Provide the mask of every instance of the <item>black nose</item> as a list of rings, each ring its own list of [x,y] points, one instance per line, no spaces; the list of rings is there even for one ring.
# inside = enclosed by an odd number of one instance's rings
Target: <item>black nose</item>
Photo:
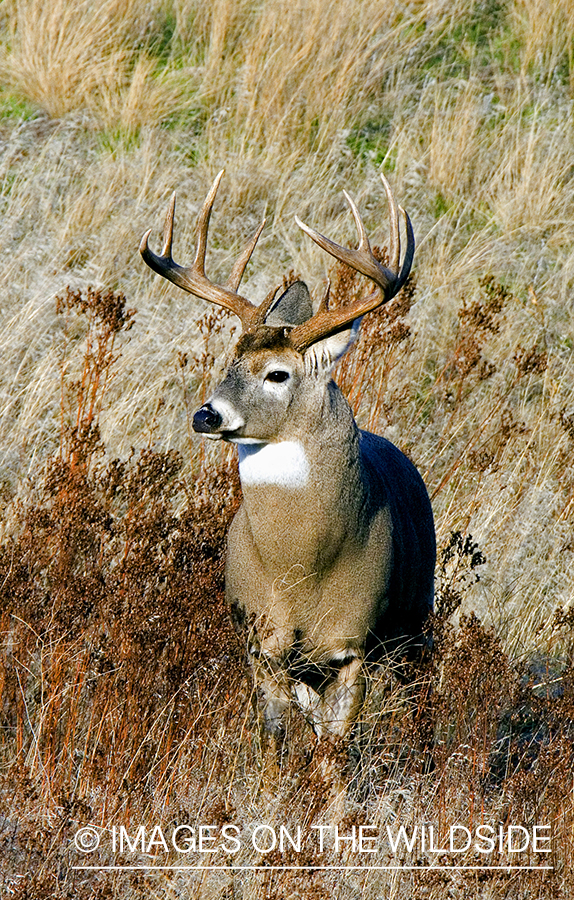
[[[193,420],[193,428],[195,432],[208,434],[217,432],[221,425],[223,420],[221,415],[209,404],[204,404],[195,414]]]

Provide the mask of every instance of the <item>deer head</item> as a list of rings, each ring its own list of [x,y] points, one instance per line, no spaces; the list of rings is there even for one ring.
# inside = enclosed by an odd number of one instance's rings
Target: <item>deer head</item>
[[[275,426],[307,374],[328,374],[336,360],[352,342],[361,317],[396,296],[408,277],[414,254],[414,236],[409,216],[396,204],[387,180],[381,175],[389,206],[390,232],[389,266],[385,267],[374,256],[359,212],[352,198],[344,192],[355,221],[359,237],[358,247],[353,250],[340,246],[296,219],[298,226],[323,249],[373,281],[377,288],[365,298],[330,310],[328,288],[314,315],[308,289],[303,282],[296,282],[276,300],[277,290],[271,291],[260,305],[256,305],[238,292],[244,273],[265,223],[261,224],[236,262],[225,286],[214,284],[205,275],[205,260],[210,216],[219,185],[224,171],[217,176],[206,198],[197,222],[197,247],[194,262],[185,268],[174,262],[172,252],[175,205],[175,193],[171,200],[166,219],[162,252],[158,256],[149,247],[149,230],[142,239],[140,251],[147,264],[156,272],[188,292],[231,311],[241,320],[243,333],[236,349],[235,360],[216,397],[197,412],[194,418],[194,429],[210,438],[241,442],[278,439]],[[255,411],[265,409],[266,423],[256,425],[252,415],[249,421],[229,400],[231,395],[242,398],[242,406]],[[399,211],[405,221],[407,241],[405,256],[400,265],[401,249]]]

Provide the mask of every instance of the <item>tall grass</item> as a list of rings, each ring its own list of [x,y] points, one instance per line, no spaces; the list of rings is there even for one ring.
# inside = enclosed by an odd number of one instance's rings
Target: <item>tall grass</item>
[[[0,483],[2,502],[2,780],[5,811],[5,889],[22,897],[73,896],[410,896],[567,896],[571,886],[572,841],[571,746],[574,417],[572,313],[574,193],[569,149],[573,141],[572,60],[574,3],[533,0],[418,0],[414,2],[260,2],[5,0],[0,11],[0,171],[1,239]],[[223,369],[233,324],[147,272],[136,250],[141,234],[151,226],[156,247],[169,193],[177,187],[175,259],[191,259],[195,216],[213,174],[227,169],[212,219],[208,271],[214,281],[227,276],[237,251],[265,214],[268,224],[247,274],[245,291],[257,301],[292,271],[318,289],[330,263],[294,226],[294,213],[340,242],[355,240],[341,187],[356,197],[374,243],[385,244],[385,212],[377,171],[383,167],[413,221],[417,238],[416,277],[397,304],[363,322],[363,337],[337,372],[361,425],[387,435],[415,459],[433,498],[440,552],[435,662],[411,694],[385,673],[375,672],[361,725],[362,759],[349,775],[348,822],[552,822],[554,874],[519,874],[511,889],[506,876],[353,873],[344,887],[322,872],[134,876],[73,874],[72,830],[89,821],[106,832],[113,824],[248,821],[320,823],[329,819],[329,792],[307,728],[296,716],[276,798],[260,793],[258,736],[251,714],[250,680],[222,602],[224,531],[238,500],[236,477],[228,455],[208,459],[189,427],[189,414]],[[339,271],[332,282],[340,296],[361,288],[358,281]],[[122,298],[137,313],[114,320]]]

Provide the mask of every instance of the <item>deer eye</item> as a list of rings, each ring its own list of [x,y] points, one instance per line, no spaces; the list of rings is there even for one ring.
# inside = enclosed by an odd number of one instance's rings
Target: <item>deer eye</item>
[[[265,375],[265,380],[274,383],[280,383],[284,382],[289,379],[290,373],[284,370],[273,370]]]

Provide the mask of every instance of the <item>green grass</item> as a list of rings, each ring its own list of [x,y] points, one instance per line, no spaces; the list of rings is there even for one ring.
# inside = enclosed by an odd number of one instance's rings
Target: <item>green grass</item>
[[[24,98],[16,96],[9,90],[4,89],[0,91],[0,117],[3,121],[5,125],[10,124],[15,120],[17,121],[33,119],[39,111],[33,105]]]

